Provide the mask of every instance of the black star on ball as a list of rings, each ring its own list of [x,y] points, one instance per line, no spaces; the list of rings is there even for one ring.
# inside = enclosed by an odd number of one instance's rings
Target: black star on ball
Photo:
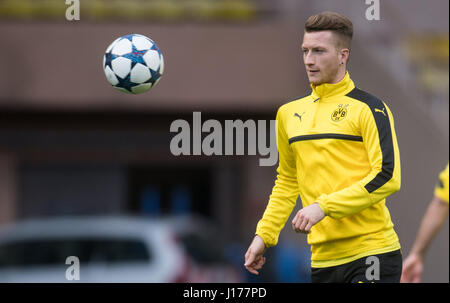
[[[130,92],[130,93],[134,93],[133,92],[131,89],[135,86],[138,85],[138,84],[131,82],[130,78],[130,74],[128,74],[123,80],[121,77],[117,76],[119,83],[115,85],[116,87],[123,88]]]
[[[109,53],[105,53],[105,63],[104,67],[105,69],[108,65],[112,71],[112,65],[111,65],[113,60],[117,58],[118,56],[111,53],[111,51],[107,52]]]

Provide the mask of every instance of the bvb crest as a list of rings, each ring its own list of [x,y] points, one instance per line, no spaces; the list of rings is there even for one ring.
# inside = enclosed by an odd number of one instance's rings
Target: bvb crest
[[[342,105],[344,104],[339,104],[337,109],[332,112],[331,117],[332,120],[337,122],[342,120],[347,116],[348,106],[350,104]]]

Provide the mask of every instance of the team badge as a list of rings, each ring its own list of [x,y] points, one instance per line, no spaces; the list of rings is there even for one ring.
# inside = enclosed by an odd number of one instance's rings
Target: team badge
[[[344,104],[346,105],[340,104],[339,104],[337,109],[332,112],[331,117],[332,120],[337,122],[342,120],[347,116],[348,110],[348,108],[347,110],[349,104]]]

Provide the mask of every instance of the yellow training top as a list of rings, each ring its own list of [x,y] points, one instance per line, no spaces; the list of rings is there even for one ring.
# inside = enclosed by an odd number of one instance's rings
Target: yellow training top
[[[435,188],[434,194],[444,201],[448,203],[449,203],[449,164],[447,164],[446,168],[440,173],[439,177],[439,181]]]
[[[313,92],[309,95],[281,106],[277,114],[277,141],[279,153],[279,162],[277,179],[262,219],[258,223],[256,232],[263,240],[268,248],[277,244],[279,234],[290,215],[296,203],[299,194],[304,207],[317,202],[327,216],[312,228],[308,238],[312,253],[312,264],[334,260],[342,260],[341,264],[348,262],[348,257],[362,255],[371,251],[381,251],[399,249],[400,245],[384,199],[399,190],[401,177],[400,160],[392,113],[381,100],[355,87],[347,72],[345,76],[338,84],[311,85]]]

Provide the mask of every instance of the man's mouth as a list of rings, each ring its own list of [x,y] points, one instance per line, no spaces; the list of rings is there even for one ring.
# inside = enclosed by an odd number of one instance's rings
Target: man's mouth
[[[308,69],[308,73],[313,74],[317,73],[320,71],[317,69]]]

